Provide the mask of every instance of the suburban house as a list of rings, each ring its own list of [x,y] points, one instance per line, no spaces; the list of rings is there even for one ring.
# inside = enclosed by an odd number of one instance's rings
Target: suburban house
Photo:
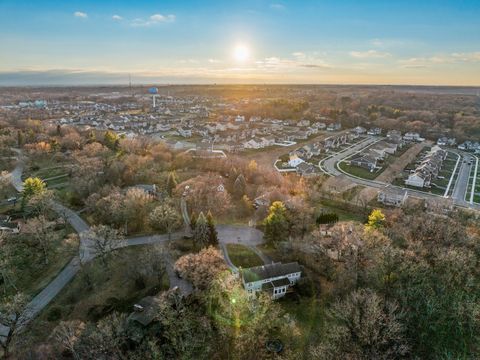
[[[190,129],[182,128],[184,127],[179,127],[177,130],[178,134],[183,137],[187,138],[192,136],[192,131]]]
[[[300,158],[299,158],[297,154],[294,154],[290,155],[290,160],[289,158],[288,164],[289,166],[295,168],[299,165],[305,161]]]
[[[306,176],[311,176],[316,175],[319,173],[319,169],[314,165],[309,163],[303,162],[296,167],[296,170],[299,175]]]
[[[327,126],[327,131],[336,131],[341,129],[341,123],[332,123]]]
[[[415,141],[420,142],[426,140],[420,136],[420,134],[413,132],[407,132],[403,137],[404,140],[409,141]]]
[[[372,128],[368,130],[367,134],[370,135],[376,136],[381,135],[382,131],[382,129],[377,127],[373,128]]]
[[[349,160],[350,165],[352,165],[367,169],[371,172],[373,172],[377,166],[377,162],[378,158],[369,154],[358,154],[358,155],[354,157]]]
[[[401,132],[397,130],[390,130],[389,132],[388,130],[386,137],[387,137],[387,141],[391,143],[397,144],[400,148],[403,147],[404,141]]]
[[[458,144],[458,149],[461,150],[465,151],[469,151],[477,153],[480,149],[480,143],[478,142],[467,141],[463,143],[459,145]]]
[[[431,185],[431,181],[437,177],[442,167],[443,162],[448,155],[446,151],[442,149],[438,146],[433,146],[432,148],[425,156],[412,174],[411,173],[405,183],[407,185],[418,187],[428,187]]]
[[[17,222],[4,221],[0,221],[0,231],[1,233],[5,233],[18,234],[20,231],[20,224]]]
[[[380,190],[377,196],[377,201],[385,205],[390,206],[395,206],[400,207],[404,205],[408,197],[407,190],[403,189],[395,188],[388,185]]]
[[[437,140],[437,145],[442,146],[455,146],[456,144],[456,139],[454,138],[442,137]]]
[[[430,185],[431,179],[431,175],[424,173],[418,172],[416,172],[408,176],[407,180],[405,180],[405,184],[408,185],[418,187],[425,187]]]
[[[358,126],[356,127],[351,131],[355,134],[360,135],[361,135],[366,133],[367,131],[366,129],[360,126]]]
[[[284,296],[291,287],[296,284],[301,277],[301,268],[297,262],[287,263],[288,264],[277,263],[248,268],[241,270],[243,284],[246,291],[252,295],[260,291],[264,291],[270,294],[274,300]]]

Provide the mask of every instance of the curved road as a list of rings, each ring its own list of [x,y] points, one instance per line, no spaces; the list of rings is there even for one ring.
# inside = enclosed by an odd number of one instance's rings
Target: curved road
[[[328,175],[333,176],[345,175],[352,181],[360,185],[381,189],[388,185],[391,188],[406,190],[409,196],[421,199],[433,199],[444,198],[442,196],[402,187],[379,181],[360,178],[345,172],[338,167],[339,162],[353,155],[362,151],[363,149],[379,140],[378,138],[371,138],[371,140],[362,141],[347,149],[324,159],[319,162],[319,166],[322,171]],[[474,203],[472,204],[464,200],[464,191],[467,185],[457,185],[468,180],[471,168],[471,167],[464,164],[462,158],[462,163],[457,181],[455,185],[453,198],[456,206],[478,210],[480,210],[480,205]],[[455,151],[463,157],[467,157],[471,155]],[[463,195],[461,194],[463,190]]]
[[[75,256],[53,280],[38,294],[28,303],[20,319],[20,327],[24,327],[50,303],[54,298],[73,278],[81,270],[81,264],[89,262],[96,257],[95,251],[87,236],[90,226],[74,211],[57,202],[52,202],[52,209],[66,219],[79,234],[80,238],[79,255]],[[259,230],[244,226],[218,225],[217,229],[220,244],[233,243],[239,243],[253,247],[263,242],[263,233]],[[191,293],[192,289],[191,284],[177,276],[173,268],[174,260],[169,253],[165,251],[166,268],[171,288],[177,287],[183,295]],[[166,234],[129,238],[118,244],[117,249],[130,246],[153,244],[164,244],[168,242],[170,237]],[[12,184],[19,193],[23,190],[22,176],[24,165],[21,150],[15,149],[18,155],[18,162],[10,177]],[[170,234],[172,240],[182,238],[189,229],[184,230]],[[182,213],[187,213],[186,208],[182,204]],[[4,329],[0,333],[0,338],[3,333]]]

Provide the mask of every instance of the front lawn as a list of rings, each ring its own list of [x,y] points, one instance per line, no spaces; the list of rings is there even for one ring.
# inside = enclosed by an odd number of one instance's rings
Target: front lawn
[[[250,249],[242,245],[238,244],[227,244],[228,255],[235,266],[239,267],[246,268],[263,265],[263,262],[260,257],[256,254]]]
[[[345,162],[340,162],[338,165],[339,168],[345,172],[354,176],[365,179],[370,180],[372,180],[376,178],[381,172],[382,171],[371,172],[366,169],[357,166],[349,165]]]

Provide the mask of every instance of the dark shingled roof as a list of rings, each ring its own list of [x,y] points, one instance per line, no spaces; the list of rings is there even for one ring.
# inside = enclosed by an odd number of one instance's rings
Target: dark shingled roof
[[[160,298],[149,296],[140,300],[137,304],[143,306],[143,311],[134,312],[129,315],[129,320],[137,322],[144,326],[148,326],[154,319],[159,310],[161,301]]]
[[[301,270],[299,264],[295,262],[285,264],[279,263],[271,264],[249,268],[243,269],[242,274],[243,278],[246,283],[277,277],[281,276],[285,276],[292,273],[300,272]]]

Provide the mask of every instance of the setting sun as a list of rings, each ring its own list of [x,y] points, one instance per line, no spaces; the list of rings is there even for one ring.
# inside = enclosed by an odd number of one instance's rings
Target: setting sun
[[[247,60],[248,60],[250,54],[249,50],[246,46],[242,45],[237,45],[234,49],[234,55],[233,53],[234,59],[238,62],[243,62]]]

